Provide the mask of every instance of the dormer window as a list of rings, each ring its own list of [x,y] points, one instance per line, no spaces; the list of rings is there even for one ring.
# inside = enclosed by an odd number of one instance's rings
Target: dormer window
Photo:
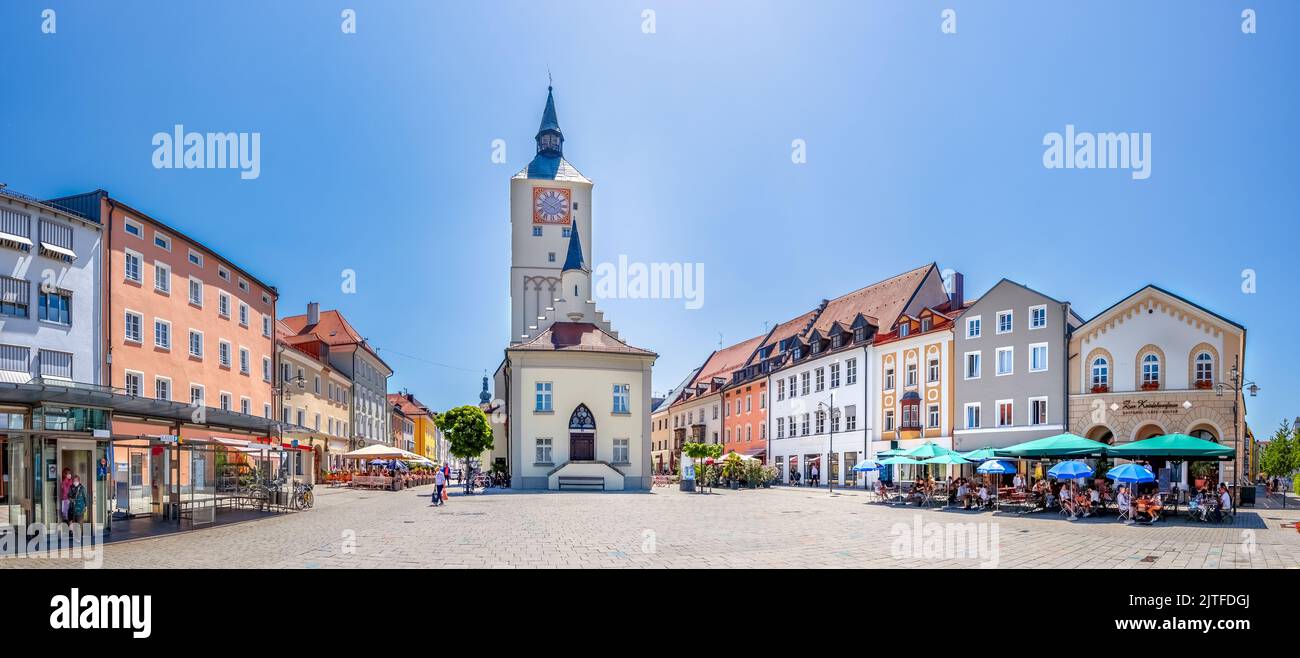
[[[793,350],[794,355],[793,357],[796,361],[802,358],[802,351],[800,346],[797,343]]]
[[[854,330],[854,338],[855,342],[860,342],[864,340],[866,336],[866,332],[864,327],[859,327]]]
[[[812,343],[811,347],[814,354],[820,353],[822,345],[822,342],[819,340],[817,340]]]
[[[837,348],[841,347],[842,343],[842,335],[837,333],[832,339],[832,348]]]
[[[926,332],[930,330],[932,325],[932,319],[927,317],[921,320],[921,331]]]
[[[898,328],[898,334],[899,338],[908,336],[910,331],[910,324],[905,322],[900,324]]]

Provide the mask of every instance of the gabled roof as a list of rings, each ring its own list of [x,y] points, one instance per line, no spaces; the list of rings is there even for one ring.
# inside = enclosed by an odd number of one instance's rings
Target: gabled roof
[[[778,349],[780,343],[787,339],[801,334],[810,327],[817,315],[819,309],[814,309],[781,323],[773,329],[761,347],[773,346]]]
[[[307,314],[288,316],[281,319],[281,323],[294,335],[313,335],[319,340],[333,347],[356,346],[364,349],[391,371],[393,370],[353,327],[338,310],[325,310],[319,312],[319,321],[314,325],[307,325]]]
[[[701,367],[692,384],[706,384],[718,377],[730,381],[732,371],[743,367],[761,343],[767,334],[763,334],[715,351]]]
[[[506,351],[569,351],[596,352],[651,356],[658,356],[654,352],[629,345],[591,323],[575,322],[555,322],[535,338],[523,343],[510,347]]]
[[[883,329],[891,326],[913,297],[928,273],[937,266],[931,263],[864,287],[829,301],[812,328],[825,334],[835,321],[849,326],[859,314],[877,319]]]
[[[1085,326],[1102,317],[1114,309],[1118,308],[1131,299],[1148,290],[1154,290],[1199,310],[1244,332],[1246,328],[1242,325],[1189,300],[1181,296],[1153,284],[1148,284],[1095,315],[1084,323]]]
[[[389,403],[393,404],[405,415],[409,417],[424,415],[427,416],[432,416],[433,412],[417,400],[413,395],[408,398],[406,394],[398,393],[388,393],[386,397]]]
[[[667,408],[681,398],[683,393],[699,372],[699,366],[690,372],[685,378],[662,399],[660,403],[653,408],[652,413]]]

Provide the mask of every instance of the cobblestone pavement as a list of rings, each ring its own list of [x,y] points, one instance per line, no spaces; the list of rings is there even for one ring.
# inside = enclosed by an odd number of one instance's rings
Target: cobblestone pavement
[[[1300,510],[1245,510],[1231,527],[1190,524],[1179,518],[1149,526],[1124,525],[1109,518],[1070,522],[1054,514],[1027,515],[894,508],[868,502],[860,491],[831,496],[824,490],[788,489],[721,491],[704,496],[660,488],[651,493],[541,492],[494,492],[472,496],[455,495],[445,508],[430,507],[430,486],[399,493],[320,489],[314,510],[107,545],[102,565],[112,568],[290,567],[295,568],[444,567],[497,568],[848,567],[1159,568],[1300,568],[1300,534],[1294,529]],[[0,558],[0,567],[83,567],[79,559]]]

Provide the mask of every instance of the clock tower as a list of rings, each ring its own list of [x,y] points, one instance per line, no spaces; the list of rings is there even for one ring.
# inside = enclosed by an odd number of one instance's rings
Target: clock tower
[[[536,147],[535,156],[528,165],[510,180],[510,201],[512,254],[510,276],[511,316],[510,344],[516,344],[536,336],[554,319],[555,301],[563,297],[561,285],[564,265],[570,249],[570,234],[576,231],[583,262],[590,263],[591,228],[592,224],[591,201],[593,183],[574,168],[563,156],[564,136],[559,125],[552,88],[548,87],[548,93],[540,125],[535,137]],[[609,328],[598,316],[597,322]]]

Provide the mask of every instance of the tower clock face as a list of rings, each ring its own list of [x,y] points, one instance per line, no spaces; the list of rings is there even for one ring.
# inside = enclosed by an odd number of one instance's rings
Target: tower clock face
[[[535,187],[533,191],[533,224],[562,224],[566,225],[570,223],[571,193],[570,189]]]

